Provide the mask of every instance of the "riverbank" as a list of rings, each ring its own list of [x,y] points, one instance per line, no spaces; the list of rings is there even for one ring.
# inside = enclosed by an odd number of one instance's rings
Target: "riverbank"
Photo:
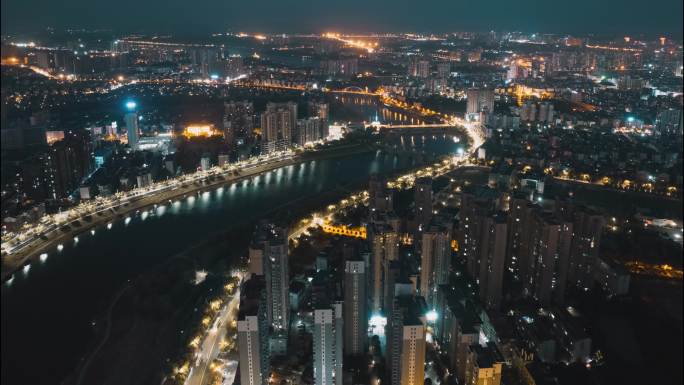
[[[6,281],[16,272],[29,263],[38,260],[40,255],[61,244],[71,241],[74,237],[100,226],[126,217],[130,213],[156,205],[183,198],[187,196],[245,180],[280,168],[298,164],[308,161],[328,159],[370,152],[376,149],[372,146],[361,143],[359,144],[351,144],[315,152],[306,152],[291,159],[286,159],[262,166],[257,166],[236,176],[222,176],[212,179],[206,179],[201,183],[191,183],[176,189],[144,197],[107,210],[98,212],[98,214],[72,221],[60,227],[34,243],[27,246],[19,252],[2,256],[2,282]]]

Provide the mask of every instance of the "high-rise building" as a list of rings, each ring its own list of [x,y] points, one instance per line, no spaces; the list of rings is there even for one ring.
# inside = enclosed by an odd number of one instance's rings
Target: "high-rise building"
[[[527,260],[531,239],[531,233],[533,213],[539,208],[533,204],[522,194],[514,194],[511,199],[509,204],[508,225],[506,270],[515,282],[525,282],[531,273],[528,268],[530,264]]]
[[[544,102],[539,104],[539,108],[538,121],[546,123],[549,123],[553,121],[554,112],[554,108],[552,103]]]
[[[267,315],[270,325],[277,331],[287,332],[289,324],[289,276],[288,253],[288,239],[286,230],[266,222],[261,222],[258,226],[252,248],[256,250],[260,249],[261,253],[255,251],[251,254],[255,257],[254,265],[249,268],[254,273],[258,273],[259,268],[257,260],[262,256],[265,278],[268,304]]]
[[[415,215],[420,227],[428,226],[432,217],[432,204],[433,198],[432,183],[432,179],[428,177],[423,177],[416,179],[414,189]]]
[[[127,131],[127,139],[129,147],[135,150],[137,147],[139,139],[139,135],[138,116],[135,111],[131,111],[124,115],[124,119]]]
[[[480,290],[480,300],[489,308],[494,309],[498,309],[500,305],[502,294],[503,275],[505,264],[505,258],[507,246],[507,219],[505,215],[501,213],[496,213],[480,219],[481,231],[480,237],[479,270],[479,275],[478,282]]]
[[[599,264],[599,252],[603,231],[606,221],[602,214],[587,207],[581,207],[573,206],[567,217],[571,218],[573,225],[573,233],[570,260],[568,270],[568,285],[583,289],[590,289],[593,285],[597,268]]]
[[[239,357],[240,383],[248,385],[267,385],[269,376],[269,337],[268,333],[269,327],[266,312],[266,292],[263,277],[252,276],[252,278],[244,282],[241,291],[241,300],[238,317],[237,328],[237,337]]]
[[[471,385],[501,385],[502,370],[504,359],[494,343],[488,343],[485,347],[477,344],[469,346],[466,363],[465,379],[465,383]]]
[[[203,171],[206,171],[210,169],[211,167],[211,160],[208,153],[204,153],[200,160],[200,166]]]
[[[527,294],[532,296],[544,306],[549,305],[553,299],[558,303],[563,303],[569,267],[573,227],[572,222],[568,222],[549,213],[536,213],[534,217],[533,222],[529,254],[526,261],[532,265],[528,268],[531,274],[524,283],[524,288]]]
[[[262,141],[274,143],[280,141],[287,146],[293,141],[293,132],[296,126],[297,116],[297,103],[293,102],[285,103],[268,103],[265,112],[261,114],[261,125]]]
[[[397,232],[388,224],[371,222],[368,226],[368,232],[372,250],[371,259],[370,280],[371,284],[370,289],[370,310],[372,314],[377,314],[382,311],[384,302],[384,284],[385,278],[384,273],[389,262],[398,259],[399,243],[399,237]]]
[[[525,102],[522,106],[520,110],[520,120],[523,121],[536,121],[537,117],[537,112],[536,103],[530,102]]]
[[[482,323],[478,314],[478,310],[472,301],[463,301],[464,295],[459,289],[451,285],[440,285],[436,298],[437,319],[435,320],[433,337],[438,341],[447,355],[449,368],[463,384],[465,376],[465,364],[467,347],[479,342],[480,331]]]
[[[308,143],[316,142],[316,141],[324,139],[323,132],[323,121],[318,117],[310,117],[312,118],[301,119],[297,120],[297,139],[296,141],[299,146],[303,146]]]
[[[426,60],[419,60],[417,66],[417,75],[415,76],[422,78],[426,78],[430,76],[430,62]]]
[[[190,56],[192,63],[196,70],[203,78],[207,78],[211,75],[219,75],[218,73],[221,69],[220,61],[221,51],[215,48],[197,48],[190,51]]]
[[[421,249],[420,290],[420,294],[424,297],[429,307],[434,308],[434,296],[439,285],[448,283],[451,255],[451,224],[433,224],[426,229],[422,234]]]
[[[459,245],[461,256],[465,261],[468,272],[479,286],[480,299],[491,309],[498,308],[502,293],[503,276],[507,246],[507,220],[504,214],[498,211],[501,206],[501,194],[496,190],[489,188],[468,188],[463,191],[461,195],[460,224],[459,233],[460,240]]]
[[[395,298],[389,319],[387,337],[387,350],[386,355],[390,385],[420,385],[424,384],[425,346],[426,336],[425,321],[426,306],[422,297],[418,297],[411,295],[400,295]]]
[[[368,191],[369,195],[369,206],[372,211],[376,211],[383,212],[392,211],[393,207],[393,192],[387,189],[387,179],[376,174],[372,174],[370,178]]]
[[[314,384],[319,385],[342,385],[342,343],[341,332],[343,328],[342,321],[342,303],[335,303],[332,308],[314,309],[314,316],[313,343],[313,368]]]
[[[413,56],[409,59],[408,68],[408,76],[413,77],[425,78],[429,77],[430,73],[430,62],[427,60],[420,57]]]
[[[225,68],[224,75],[230,78],[234,79],[242,75],[246,75],[246,72],[244,68],[243,58],[239,55],[230,55],[225,62]]]
[[[437,74],[438,78],[445,79],[449,77],[450,76],[451,68],[451,63],[447,61],[448,62],[439,62],[437,65]]]
[[[462,207],[462,213],[461,231],[463,239],[461,246],[463,256],[469,273],[479,286],[480,299],[490,308],[497,309],[501,301],[504,266],[507,246],[506,240],[507,234],[507,226],[505,214],[492,212],[488,204],[478,204],[473,207]]]
[[[343,385],[343,367],[344,345],[344,312],[343,314],[344,305],[344,301],[335,301],[332,305],[334,319],[333,320],[335,342],[334,343],[334,352],[333,356],[334,362],[334,372],[333,376],[335,385]]]
[[[347,77],[354,75],[358,73],[358,59],[354,58],[342,58],[340,59],[335,59],[321,60],[320,65],[321,73],[324,75],[335,76],[339,75]]]
[[[344,347],[346,355],[360,355],[364,353],[367,342],[368,317],[367,298],[367,275],[364,261],[347,261],[345,265],[344,294]]]
[[[223,127],[224,131],[224,138],[228,144],[233,144],[236,139],[245,139],[251,137],[254,125],[254,110],[252,102],[243,101],[241,102],[236,102],[224,103]]]
[[[683,131],[682,122],[682,107],[678,108],[672,108],[664,109],[658,112],[655,123],[656,133],[663,135],[677,135],[681,136]]]
[[[90,136],[87,132],[71,134],[49,147],[46,159],[46,173],[45,184],[47,187],[48,195],[53,199],[60,199],[66,197],[78,188],[83,179],[89,174],[92,168],[92,144]]]
[[[308,104],[308,117],[317,117],[321,120],[320,135],[320,139],[326,139],[329,135],[329,105],[326,103],[311,101]]]
[[[489,113],[494,112],[494,91],[489,89],[471,88],[467,90],[467,109],[466,114],[479,114],[480,112]]]

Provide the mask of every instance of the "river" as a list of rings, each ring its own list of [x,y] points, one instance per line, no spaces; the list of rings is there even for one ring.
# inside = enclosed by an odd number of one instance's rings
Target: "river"
[[[65,243],[62,250],[52,249],[45,260],[34,262],[28,271],[17,272],[11,283],[2,284],[2,358],[1,383],[8,385],[27,385],[58,384],[74,370],[95,339],[95,329],[91,323],[103,313],[112,297],[126,282],[218,232],[249,232],[249,226],[257,220],[290,203],[294,205],[304,200],[311,202],[323,193],[362,187],[371,173],[390,174],[416,167],[414,158],[374,153],[313,161],[282,168],[254,178],[253,183],[227,186],[131,216],[131,220],[115,221],[110,229],[99,227],[92,233],[79,234],[78,240]],[[397,145],[438,154],[454,153],[459,146],[451,136],[398,138]]]

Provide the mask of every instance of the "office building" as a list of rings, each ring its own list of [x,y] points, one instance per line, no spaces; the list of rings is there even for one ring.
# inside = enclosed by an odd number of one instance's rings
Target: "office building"
[[[368,316],[367,299],[367,275],[364,261],[346,261],[345,266],[344,291],[344,350],[346,355],[360,355],[364,353],[367,342]]]

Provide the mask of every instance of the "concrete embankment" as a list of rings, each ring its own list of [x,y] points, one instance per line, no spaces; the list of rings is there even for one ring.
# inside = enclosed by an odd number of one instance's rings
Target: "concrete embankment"
[[[217,188],[223,185],[237,183],[248,178],[283,167],[311,160],[318,160],[348,156],[368,152],[374,150],[373,146],[360,144],[350,144],[319,152],[306,153],[295,158],[281,161],[267,165],[253,168],[236,176],[230,176],[216,177],[212,180],[205,180],[201,183],[189,183],[182,187],[150,196],[143,197],[130,201],[115,208],[108,209],[97,214],[75,220],[54,230],[43,238],[34,242],[18,252],[2,256],[2,282],[6,280],[15,272],[31,261],[38,259],[40,254],[46,252],[60,244],[70,241],[73,237],[108,223],[125,218],[130,213],[147,208],[156,204],[166,203],[170,200],[182,199],[190,195]]]

